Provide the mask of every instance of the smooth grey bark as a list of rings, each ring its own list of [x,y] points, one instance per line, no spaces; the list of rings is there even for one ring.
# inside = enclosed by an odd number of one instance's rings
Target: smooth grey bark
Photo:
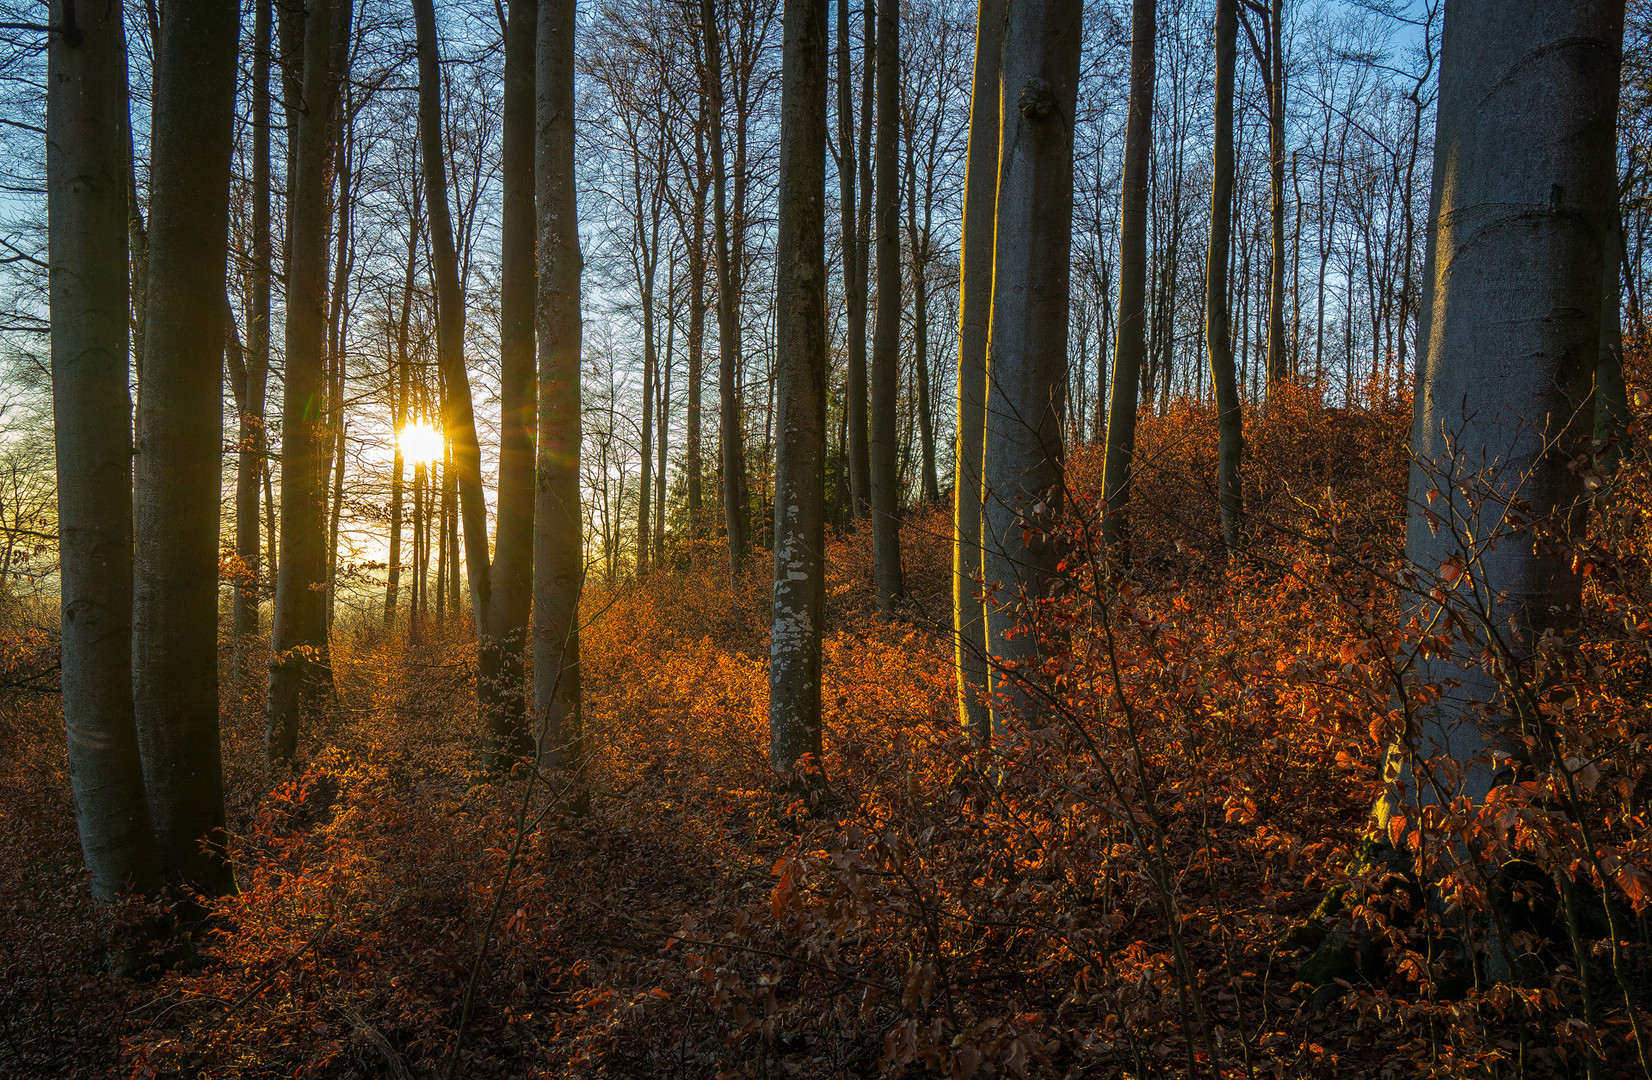
[[[988,654],[980,586],[982,579],[982,460],[986,420],[986,351],[991,308],[995,218],[998,182],[1000,69],[1007,0],[979,0],[965,168],[965,184],[960,252],[959,335],[952,589],[958,720],[981,742],[991,736],[990,712],[983,697],[987,689]]]
[[[1027,717],[1036,706],[1012,669],[1035,659],[1039,643],[1035,633],[1013,633],[1029,616],[1024,601],[1046,596],[1059,560],[1059,545],[1048,532],[1059,519],[1063,480],[1073,178],[1072,126],[1076,102],[1082,29],[1082,0],[1037,0],[1009,4],[1004,38],[1001,83],[998,178],[983,464],[983,536],[985,581],[1000,590],[986,605],[989,650],[994,658],[989,677],[998,701]],[[1001,729],[1006,718],[995,703],[992,725]]]
[[[536,402],[537,398],[534,340],[535,281],[534,142],[537,0],[511,0],[505,33],[500,309],[501,325],[501,418],[497,516],[485,615],[478,627],[478,696],[489,734],[488,767],[533,755],[533,741],[526,714],[525,659],[532,598]]]
[[[845,414],[851,521],[865,516],[870,504],[870,476],[867,405],[867,285],[858,225],[853,94],[853,74],[848,0],[838,0],[836,33],[838,157],[846,319],[846,383]],[[863,193],[869,202],[872,192]],[[868,86],[872,77],[868,67]]]
[[[60,0],[51,7],[52,32],[47,45],[47,190],[50,335],[59,539],[61,619],[61,690],[77,828],[94,896],[104,901],[129,893],[158,893],[162,876],[144,790],[131,684],[132,453],[131,404],[128,386],[128,118],[124,29],[118,4],[87,5],[81,10]]]
[[[325,393],[325,324],[328,215],[326,174],[330,124],[341,74],[333,69],[333,35],[347,32],[349,0],[336,8],[332,0],[310,0],[303,20],[302,79],[290,137],[293,146],[288,188],[285,354],[281,464],[280,551],[272,622],[270,683],[266,720],[266,754],[272,763],[286,763],[295,754],[300,724],[316,707],[327,684],[325,606],[326,534],[323,528],[324,480],[320,470],[327,457],[325,420],[316,406]]]
[[[897,425],[902,276],[900,244],[899,105],[899,0],[863,0],[868,4],[877,3],[876,82],[877,130],[874,148],[876,187],[873,197],[877,253],[877,313],[869,368],[870,400],[870,462],[873,572],[877,609],[892,613],[903,594],[900,554],[899,439]]]
[[[687,263],[690,280],[688,303],[688,356],[685,446],[686,491],[690,536],[698,540],[705,532],[702,488],[703,462],[702,448],[704,327],[706,308],[705,212],[708,183],[705,156],[705,124],[696,124],[694,135],[695,156],[690,208],[691,222],[685,231],[689,246]]]
[[[1271,245],[1266,364],[1267,385],[1270,389],[1294,376],[1288,352],[1284,318],[1286,249],[1285,228],[1285,75],[1282,51],[1283,0],[1273,0],[1267,8],[1258,0],[1247,0],[1247,9],[1258,11],[1262,24],[1262,34],[1258,37],[1247,18],[1245,27],[1255,57],[1262,73],[1266,98],[1269,154],[1270,240]]]
[[[241,580],[234,594],[232,618],[239,667],[253,648],[250,641],[258,634],[262,568],[260,526],[260,486],[266,454],[265,409],[270,353],[271,271],[272,249],[270,220],[271,178],[270,140],[271,0],[255,0],[252,88],[252,187],[251,287],[248,302],[244,372],[237,399],[239,417],[235,523],[236,549]]]
[[[732,575],[738,579],[749,550],[748,515],[745,497],[744,435],[738,387],[739,331],[727,214],[725,148],[722,121],[723,103],[722,52],[714,0],[701,0],[701,19],[705,42],[704,80],[709,99],[708,116],[713,179],[714,240],[719,344],[720,437],[722,452],[722,492],[726,534]]]
[[[170,885],[215,896],[235,890],[226,851],[217,670],[218,582],[226,262],[239,12],[215,0],[169,0],[162,30],[153,115],[146,359],[140,380],[135,467],[133,595],[133,700],[149,807],[162,866]]]
[[[1238,0],[1217,0],[1215,15],[1215,61],[1213,171],[1210,233],[1207,262],[1206,341],[1218,420],[1218,442],[1216,484],[1224,543],[1230,553],[1240,547],[1243,498],[1240,470],[1243,448],[1243,430],[1228,312],[1228,268],[1230,259],[1235,161],[1233,135]]]
[[[784,8],[776,279],[776,430],[774,516],[774,591],[770,662],[770,763],[777,771],[792,771],[803,755],[812,755],[817,769],[822,751],[821,686],[821,639],[824,616],[827,332],[826,328],[825,187],[828,79],[828,0],[788,0]]]
[[[1142,365],[1146,349],[1147,203],[1150,166],[1156,35],[1155,0],[1133,0],[1130,89],[1124,149],[1124,171],[1121,188],[1118,319],[1107,427],[1103,485],[1105,497],[1101,535],[1106,543],[1128,545],[1127,514],[1131,491]]]
[[[575,0],[540,0],[537,37],[536,121],[537,137],[535,146],[538,259],[536,324],[539,387],[536,503],[534,530],[534,606],[533,629],[535,703],[542,727],[541,759],[546,765],[579,768],[581,735],[578,609],[583,576],[583,517],[580,504],[580,356],[581,342],[580,277],[582,268],[575,200]]]
[[[451,214],[447,200],[448,183],[443,138],[440,63],[433,0],[412,0],[418,55],[419,83],[419,129],[426,204],[437,305],[437,364],[442,389],[444,433],[452,466],[444,471],[445,497],[458,505],[448,507],[449,547],[448,604],[459,611],[458,538],[462,534],[464,562],[475,628],[483,629],[490,604],[490,567],[485,496],[481,480],[481,457],[464,354],[465,298],[460,276]]]
[[[1568,462],[1591,428],[1589,393],[1599,348],[1606,240],[1615,206],[1615,170],[1611,167],[1624,5],[1605,0],[1567,5],[1508,5],[1485,0],[1461,0],[1446,8],[1434,166],[1437,198],[1424,370],[1418,392],[1406,554],[1422,581],[1410,609],[1427,627],[1439,605],[1428,593],[1436,587],[1476,644],[1458,645],[1458,658],[1489,647],[1507,671],[1525,665],[1545,631],[1574,619],[1582,589],[1568,553],[1531,539],[1537,524],[1564,532],[1579,525],[1586,492]],[[1412,729],[1417,761],[1446,756],[1462,771],[1460,783],[1430,768],[1423,802],[1459,793],[1482,799],[1498,779],[1489,756],[1497,750],[1521,756],[1522,701],[1503,695],[1494,674],[1463,659],[1418,657],[1418,674],[1430,684],[1452,679],[1440,700],[1419,711]],[[1417,781],[1408,767],[1400,784]],[[1516,498],[1529,509],[1510,512]]]

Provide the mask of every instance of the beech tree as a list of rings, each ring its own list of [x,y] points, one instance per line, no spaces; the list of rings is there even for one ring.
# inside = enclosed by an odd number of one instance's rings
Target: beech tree
[[[526,716],[525,661],[532,597],[535,484],[536,371],[534,343],[535,295],[535,85],[538,0],[511,0],[505,34],[500,311],[501,334],[500,447],[495,541],[484,605],[478,604],[478,696],[491,736],[490,752],[513,760],[534,753]]]
[[[877,7],[876,89],[877,107],[877,132],[874,150],[876,187],[873,193],[877,260],[877,320],[874,332],[869,373],[870,393],[870,465],[873,571],[876,600],[879,610],[891,613],[901,598],[899,455],[897,419],[902,302],[902,281],[899,158],[898,154],[900,123],[899,0],[862,0]]]
[[[1623,4],[1605,0],[1563,5],[1508,5],[1489,0],[1453,0],[1445,12],[1434,167],[1436,199],[1423,367],[1418,378],[1406,554],[1423,581],[1412,609],[1423,625],[1436,625],[1436,590],[1464,637],[1453,656],[1419,655],[1418,672],[1428,683],[1451,682],[1423,712],[1414,731],[1416,762],[1445,757],[1462,772],[1461,791],[1482,799],[1497,780],[1496,751],[1526,756],[1519,735],[1542,723],[1517,687],[1546,631],[1576,618],[1583,581],[1568,551],[1534,537],[1540,529],[1567,533],[1579,524],[1586,490],[1570,459],[1589,438],[1593,417],[1587,403],[1600,343],[1605,254],[1615,210],[1614,132],[1623,34]],[[1433,768],[1402,776],[1425,802],[1457,794],[1448,772]],[[1514,689],[1473,658],[1488,649]]]
[[[213,895],[234,890],[234,878],[227,858],[217,676],[218,580],[223,365],[227,306],[224,301],[239,11],[216,0],[169,0],[161,26],[152,126],[146,344],[140,378],[135,469],[132,691],[149,806],[163,870],[174,886]]]
[[[838,148],[837,165],[839,176],[843,271],[846,314],[845,433],[850,497],[850,519],[864,517],[870,505],[870,458],[867,405],[867,267],[864,257],[856,188],[857,169],[854,102],[854,85],[848,0],[838,0],[836,36]],[[870,89],[874,76],[869,42],[863,84]],[[860,201],[869,203],[873,193],[868,186],[859,193]]]
[[[1125,139],[1119,234],[1119,281],[1116,347],[1107,419],[1103,487],[1103,536],[1108,542],[1126,539],[1126,517],[1131,491],[1142,366],[1146,348],[1147,208],[1155,72],[1156,0],[1133,0],[1129,103]]]
[[[1206,340],[1219,427],[1216,485],[1224,542],[1230,552],[1239,546],[1243,495],[1240,472],[1243,449],[1243,430],[1229,318],[1228,272],[1231,248],[1234,175],[1233,122],[1238,0],[1217,0],[1215,19],[1215,58],[1213,172],[1207,265]]]
[[[826,323],[825,194],[828,74],[828,0],[788,0],[784,10],[777,280],[776,453],[774,509],[774,592],[770,660],[770,766],[790,772],[804,754],[814,755],[817,767],[822,750],[821,711],[821,647],[825,594]]]
[[[538,261],[536,318],[539,394],[534,549],[533,641],[535,706],[542,726],[541,759],[550,766],[578,767],[581,737],[578,608],[584,570],[584,533],[580,491],[581,285],[582,260],[575,205],[575,0],[540,0],[536,44],[536,127],[535,160]]]
[[[960,261],[959,327],[952,592],[959,719],[979,739],[990,737],[990,712],[986,703],[988,648],[980,591],[982,579],[982,459],[986,427],[987,349],[991,308],[995,216],[998,185],[1000,68],[1007,0],[979,0],[970,107]]]
[[[983,464],[983,536],[985,581],[1001,590],[987,604],[988,647],[994,658],[991,689],[1002,696],[994,706],[994,727],[1002,726],[1001,704],[1029,705],[1012,668],[1035,657],[1038,635],[1014,632],[1028,614],[1021,600],[1045,595],[1058,563],[1058,545],[1046,534],[1059,517],[1063,482],[1073,180],[1072,118],[1077,99],[1083,0],[1039,0],[1009,5],[1002,54],[998,173]]]
[[[334,35],[347,35],[351,0],[307,0],[302,23],[302,107],[295,109],[288,188],[285,355],[282,422],[280,548],[271,636],[271,667],[266,724],[266,749],[271,762],[286,762],[295,754],[301,720],[313,711],[327,682],[325,603],[327,556],[323,509],[325,493],[321,469],[326,459],[324,418],[316,406],[325,393],[326,274],[328,218],[326,171],[333,109],[342,72],[334,70]]]
[[[703,77],[708,100],[709,137],[713,184],[712,199],[719,340],[719,386],[723,507],[731,573],[738,578],[749,550],[743,424],[738,382],[740,337],[735,280],[739,270],[733,265],[731,252],[723,113],[723,52],[714,0],[701,0],[701,19],[705,45]]]
[[[152,895],[162,878],[144,787],[132,693],[133,456],[128,381],[128,206],[127,55],[120,9],[117,5],[80,5],[57,0],[51,7],[52,32],[47,45],[47,192],[51,370],[56,455],[61,629],[61,690],[77,828],[94,896],[108,901],[129,891]]]

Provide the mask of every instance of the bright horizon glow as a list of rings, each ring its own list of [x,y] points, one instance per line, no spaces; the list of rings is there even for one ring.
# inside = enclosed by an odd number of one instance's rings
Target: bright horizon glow
[[[403,426],[398,436],[398,442],[404,459],[415,464],[427,464],[439,461],[444,457],[444,441],[440,429],[427,421],[417,420]]]

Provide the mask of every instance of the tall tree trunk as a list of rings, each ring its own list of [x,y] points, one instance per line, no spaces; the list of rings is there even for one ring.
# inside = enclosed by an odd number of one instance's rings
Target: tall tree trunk
[[[272,245],[270,222],[271,181],[270,98],[272,0],[255,0],[252,96],[252,282],[247,324],[246,370],[240,404],[236,496],[236,548],[242,581],[234,596],[232,621],[239,669],[253,649],[251,641],[259,631],[260,580],[262,567],[260,529],[260,484],[266,449],[264,412],[269,361]]]
[[[1008,0],[979,0],[970,108],[960,258],[959,329],[952,591],[958,719],[981,742],[990,737],[990,712],[983,698],[987,688],[987,646],[979,583],[982,577],[982,459],[986,420],[986,358],[992,294],[993,249],[998,178],[999,76]]]
[[[930,410],[930,380],[928,356],[928,297],[927,268],[930,252],[929,211],[926,203],[924,227],[919,231],[916,158],[913,143],[917,133],[911,126],[905,129],[906,148],[905,159],[908,241],[911,251],[911,269],[913,289],[913,317],[915,405],[921,456],[920,492],[923,502],[932,506],[940,501],[933,419]]]
[[[776,462],[774,500],[774,592],[770,663],[770,764],[778,771],[794,771],[803,755],[812,755],[817,769],[822,751],[821,712],[821,645],[825,589],[825,452],[827,359],[825,225],[825,187],[828,82],[828,0],[787,0],[784,12],[776,295]]]
[[[538,235],[538,442],[534,561],[534,608],[533,629],[535,705],[543,727],[542,758],[548,765],[577,769],[580,760],[581,736],[578,608],[583,576],[583,516],[580,504],[580,379],[581,321],[580,276],[582,267],[575,199],[575,0],[540,0],[537,38],[536,123],[538,134],[535,149]]]
[[[988,644],[994,656],[1017,666],[1036,657],[1038,634],[1014,632],[1027,615],[1021,599],[1045,596],[1060,554],[1053,536],[1039,532],[1052,528],[1060,513],[1068,333],[1073,174],[1072,124],[1076,103],[1082,24],[1082,0],[1043,0],[1009,5],[1003,52],[999,170],[984,455],[984,571],[986,580],[1004,590],[987,606]],[[991,686],[1025,716],[1034,708],[1023,683],[996,669]],[[994,728],[1006,719],[994,709]]]
[[[1424,371],[1418,391],[1406,556],[1424,579],[1411,609],[1428,626],[1440,595],[1476,640],[1459,647],[1458,657],[1492,649],[1517,679],[1546,631],[1576,616],[1582,582],[1563,548],[1533,543],[1530,528],[1506,519],[1508,502],[1518,496],[1534,521],[1579,526],[1585,491],[1568,462],[1574,444],[1589,435],[1586,403],[1599,344],[1606,241],[1616,205],[1612,159],[1624,6],[1607,0],[1567,5],[1508,5],[1486,0],[1461,0],[1446,9],[1434,164],[1438,202]],[[1536,722],[1484,666],[1448,657],[1418,657],[1424,682],[1450,681],[1441,698],[1421,711],[1413,738],[1419,760],[1445,754],[1462,768],[1461,794],[1482,799],[1496,782],[1492,751],[1526,755],[1519,733]],[[1458,794],[1448,786],[1412,794],[1428,802]],[[1508,702],[1495,714],[1484,711],[1492,702]]]
[[[536,401],[534,334],[535,280],[534,251],[534,143],[537,0],[511,0],[505,35],[506,39],[502,177],[504,196],[501,260],[501,423],[497,521],[486,620],[478,629],[479,651],[478,694],[489,736],[486,764],[491,768],[534,754],[526,713],[525,658],[533,584],[534,440]]]
[[[327,643],[321,594],[326,568],[325,534],[322,527],[325,419],[314,406],[324,395],[328,139],[333,105],[342,73],[332,68],[332,35],[348,32],[350,0],[311,0],[304,19],[302,100],[309,108],[292,108],[293,163],[288,180],[285,359],[281,461],[280,552],[272,627],[272,662],[266,725],[266,752],[273,763],[287,763],[295,752],[301,722],[315,707],[327,679],[323,659]]]
[[[1233,134],[1238,0],[1217,0],[1215,19],[1215,117],[1210,236],[1207,261],[1206,340],[1218,419],[1218,447],[1216,481],[1224,543],[1231,553],[1241,544],[1242,490],[1240,468],[1243,449],[1243,432],[1229,319],[1228,271],[1232,233],[1232,212],[1235,165]]]
[[[128,113],[124,32],[119,5],[76,5],[59,0],[51,8],[52,33],[47,44],[47,183],[50,331],[59,535],[61,622],[61,690],[76,821],[94,896],[105,901],[129,892],[157,893],[162,876],[144,790],[132,696],[132,437],[128,369]]]
[[[723,505],[731,572],[738,579],[748,552],[748,516],[744,493],[744,437],[738,386],[739,342],[734,275],[730,252],[730,230],[727,218],[725,150],[722,122],[723,101],[722,56],[717,17],[712,0],[701,0],[701,15],[706,48],[704,76],[709,97],[710,147],[713,166],[713,204],[719,335],[719,382]]]
[[[1156,32],[1154,0],[1133,0],[1130,91],[1125,143],[1120,219],[1119,290],[1118,328],[1109,409],[1103,488],[1106,496],[1102,535],[1108,543],[1128,542],[1127,516],[1133,470],[1141,369],[1145,350],[1145,310],[1148,172],[1150,168]]]
[[[847,385],[845,406],[848,437],[847,452],[851,493],[850,520],[863,518],[870,508],[870,468],[867,403],[867,271],[859,231],[856,185],[857,160],[854,135],[853,74],[848,0],[838,0],[836,29],[838,137],[839,147],[838,161],[846,312]],[[866,56],[865,86],[869,90],[873,80],[872,54],[869,47]],[[869,203],[872,194],[869,188],[862,193]]]
[[[899,93],[899,0],[863,0],[877,5],[877,129],[875,149],[876,187],[873,197],[877,248],[877,314],[870,365],[870,442],[873,575],[878,609],[892,613],[903,594],[900,554],[900,506],[897,416],[903,266],[900,258]]]
[[[239,11],[213,0],[169,0],[163,25],[153,114],[147,354],[140,383],[136,451],[133,586],[133,699],[150,811],[163,870],[171,884],[183,891],[217,895],[235,890],[227,855],[217,680],[218,583],[226,262]]]
[[[704,326],[706,307],[705,212],[707,180],[705,176],[705,126],[702,122],[694,129],[696,175],[691,206],[692,222],[689,233],[688,272],[691,279],[688,306],[688,373],[685,466],[690,535],[697,540],[704,532],[702,481],[704,470],[702,444],[703,408],[702,404],[703,374]]]
[[[404,516],[404,480],[405,464],[400,435],[410,420],[410,403],[411,363],[409,357],[409,340],[414,280],[416,272],[422,217],[415,208],[410,220],[407,257],[402,288],[401,308],[396,333],[395,383],[393,387],[395,436],[392,472],[390,537],[385,606],[385,624],[388,631],[395,625],[401,570],[402,527]]]
[[[444,489],[457,488],[458,507],[449,509],[451,528],[458,533],[461,517],[464,555],[475,628],[485,626],[490,592],[486,504],[481,481],[481,461],[469,383],[464,360],[465,297],[459,274],[452,219],[447,201],[447,170],[443,144],[440,63],[433,0],[412,0],[417,42],[419,77],[419,132],[437,303],[437,366],[443,391],[443,425],[453,465],[444,472]],[[451,537],[452,569],[449,575],[449,602],[458,608],[458,548]]]

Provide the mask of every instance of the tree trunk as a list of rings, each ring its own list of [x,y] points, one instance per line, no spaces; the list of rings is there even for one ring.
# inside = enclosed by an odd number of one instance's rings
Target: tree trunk
[[[870,469],[867,404],[867,267],[862,259],[857,203],[852,66],[848,0],[838,0],[836,49],[838,76],[837,96],[839,151],[838,160],[846,316],[846,359],[847,367],[846,412],[851,521],[866,516],[870,505]],[[872,84],[872,53],[867,47],[865,85],[869,90]],[[870,202],[871,189],[862,192]]]
[[[730,232],[727,217],[725,151],[722,126],[723,95],[722,78],[722,55],[717,18],[712,0],[701,0],[701,14],[706,47],[704,78],[710,101],[708,110],[713,171],[713,204],[719,335],[719,380],[723,508],[732,576],[738,579],[748,551],[748,519],[745,499],[743,429],[738,387],[739,333],[735,303],[734,269],[730,258]]]
[[[260,482],[266,451],[264,410],[270,354],[271,269],[272,251],[270,220],[270,97],[272,0],[255,0],[252,100],[252,285],[247,319],[245,372],[240,403],[236,495],[236,545],[241,583],[235,591],[232,621],[239,670],[253,650],[251,641],[259,631],[260,580],[262,567],[260,529]]]
[[[327,679],[323,659],[327,642],[321,591],[325,586],[326,548],[322,524],[324,439],[328,433],[314,404],[323,397],[325,376],[325,309],[328,214],[326,166],[331,113],[342,72],[332,70],[333,33],[348,33],[349,0],[335,9],[333,0],[310,0],[303,31],[302,100],[310,107],[293,109],[293,163],[288,183],[285,361],[281,463],[280,552],[272,627],[272,661],[266,725],[266,752],[272,763],[286,763],[295,754],[300,723],[314,709]]]
[[[899,0],[863,0],[869,4],[877,3],[876,83],[877,129],[875,148],[876,188],[873,195],[877,251],[877,314],[870,365],[870,442],[873,575],[878,610],[892,613],[903,594],[900,554],[900,507],[897,416],[903,268],[900,255],[899,96]]]
[[[447,199],[447,172],[443,141],[440,65],[433,0],[412,0],[417,42],[419,77],[419,131],[437,302],[437,346],[438,370],[443,390],[443,425],[452,464],[444,473],[444,488],[457,488],[458,507],[449,510],[451,527],[457,533],[462,519],[464,554],[474,625],[479,631],[485,624],[490,601],[489,561],[485,496],[482,486],[480,452],[464,355],[465,299],[459,274],[453,227]],[[458,609],[458,549],[453,536],[449,542],[453,563],[449,578],[449,602]]]
[[[173,887],[213,895],[234,891],[234,879],[226,854],[217,672],[217,610],[226,260],[239,12],[212,0],[169,0],[162,32],[153,117],[147,343],[137,418],[133,585],[133,699],[149,806],[163,870]]]
[[[583,576],[583,517],[580,505],[580,373],[581,350],[580,277],[582,266],[575,202],[575,0],[541,0],[537,32],[537,140],[535,150],[538,233],[538,442],[534,561],[534,608],[535,702],[542,726],[541,758],[549,765],[578,769],[581,737],[578,608]]]
[[[1076,104],[1082,21],[1082,0],[1044,0],[1009,6],[1003,53],[999,167],[984,455],[984,576],[1003,590],[986,606],[990,653],[1012,666],[1035,659],[1038,635],[1012,632],[1026,619],[1021,599],[1046,596],[1060,554],[1047,531],[1058,521],[1064,463],[1062,439],[1066,389],[1073,178],[1072,120]],[[1033,710],[1033,697],[995,661],[992,684],[1024,718]],[[1005,718],[995,707],[993,727],[1001,728]]]
[[[825,543],[825,453],[827,360],[825,226],[825,188],[828,76],[828,0],[787,0],[784,14],[776,294],[776,450],[774,504],[774,592],[770,663],[770,763],[777,771],[792,772],[804,755],[812,755],[817,769],[822,751],[821,714],[821,638],[824,615]]]
[[[1623,234],[1621,213],[1614,197],[1603,259],[1603,280],[1599,343],[1595,375],[1593,435],[1601,468],[1609,478],[1613,476],[1624,455],[1629,425],[1632,419],[1623,372],[1623,347],[1621,319]],[[1613,175],[1616,169],[1614,145]]]
[[[1475,641],[1458,647],[1458,657],[1490,648],[1518,679],[1546,630],[1576,617],[1582,583],[1563,548],[1533,543],[1530,527],[1508,519],[1507,503],[1517,497],[1530,507],[1528,520],[1578,526],[1585,490],[1568,463],[1576,443],[1587,438],[1589,417],[1583,414],[1599,346],[1606,243],[1616,192],[1612,159],[1624,6],[1605,0],[1569,5],[1507,5],[1487,0],[1461,0],[1446,9],[1434,166],[1438,200],[1424,369],[1417,397],[1406,556],[1423,579],[1411,609],[1428,626],[1440,594]],[[1537,718],[1521,715],[1520,699],[1503,696],[1496,677],[1479,664],[1434,656],[1418,658],[1422,681],[1454,683],[1420,713],[1414,733],[1417,760],[1445,755],[1462,767],[1461,794],[1480,800],[1496,782],[1492,751],[1528,756],[1519,736]],[[1428,802],[1458,794],[1431,769],[1432,788],[1412,795]],[[1488,720],[1482,709],[1499,702]]]
[[[1210,236],[1207,261],[1206,340],[1218,419],[1218,444],[1216,482],[1224,544],[1231,553],[1241,544],[1242,491],[1240,468],[1243,449],[1243,432],[1229,319],[1228,270],[1232,233],[1232,212],[1235,165],[1233,134],[1238,0],[1216,0],[1215,27],[1214,146]]]
[[[128,892],[155,894],[162,878],[143,782],[132,696],[132,437],[128,383],[128,202],[127,59],[120,8],[112,5],[87,5],[81,13],[61,0],[53,5],[47,51],[47,164],[50,331],[58,510],[61,614],[61,689],[76,820],[93,896],[108,901]]]
[[[406,267],[404,273],[400,315],[397,328],[394,395],[394,453],[392,471],[390,537],[385,608],[385,629],[392,630],[395,624],[401,571],[401,537],[404,514],[404,482],[405,463],[399,435],[409,422],[409,397],[411,377],[409,353],[409,340],[414,280],[416,272],[422,217],[415,208],[410,220]]]
[[[1147,203],[1155,68],[1155,0],[1133,0],[1130,91],[1125,143],[1120,220],[1119,287],[1118,327],[1109,406],[1103,489],[1106,497],[1102,534],[1107,543],[1128,543],[1127,515],[1133,471],[1141,368],[1145,350],[1145,320]]]
[[[533,754],[533,742],[526,718],[525,657],[532,597],[534,509],[534,439],[536,404],[534,333],[535,276],[534,255],[534,181],[535,57],[537,30],[537,0],[511,0],[506,30],[502,181],[504,193],[501,263],[501,422],[497,521],[486,618],[478,627],[478,695],[490,739],[485,761],[489,769]]]
[[[905,131],[906,151],[907,231],[911,254],[911,269],[913,289],[913,321],[915,404],[921,459],[920,493],[923,502],[932,506],[940,501],[933,420],[930,410],[930,381],[928,355],[928,299],[927,266],[930,253],[929,208],[926,202],[924,228],[919,231],[916,157],[913,144],[917,133],[910,125]]]
[[[979,583],[982,577],[982,459],[986,420],[986,353],[991,304],[994,233],[998,182],[1000,67],[1008,0],[980,0],[970,107],[960,259],[959,340],[952,588],[955,662],[959,720],[982,743],[990,737],[990,712],[983,698],[987,688],[987,646]]]
[[[692,221],[689,232],[688,273],[691,280],[688,307],[688,373],[685,466],[690,536],[698,540],[704,533],[702,482],[704,470],[702,444],[703,410],[702,400],[703,380],[704,325],[706,308],[705,211],[707,181],[705,175],[705,124],[699,124],[695,131],[696,174],[691,207]]]

